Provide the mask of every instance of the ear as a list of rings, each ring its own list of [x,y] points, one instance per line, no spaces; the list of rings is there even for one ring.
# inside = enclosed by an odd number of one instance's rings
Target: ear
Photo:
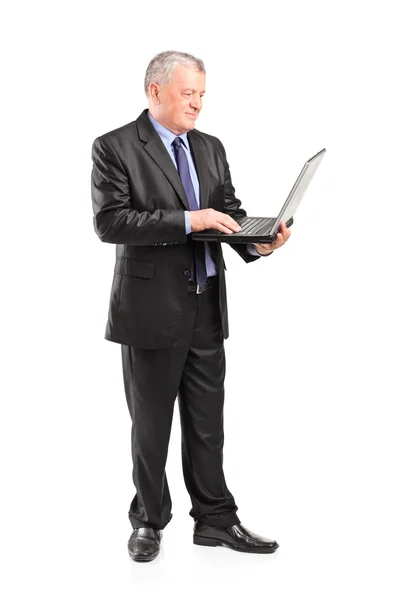
[[[152,99],[154,103],[158,104],[160,103],[159,96],[159,86],[157,83],[153,82],[149,84],[149,95]]]

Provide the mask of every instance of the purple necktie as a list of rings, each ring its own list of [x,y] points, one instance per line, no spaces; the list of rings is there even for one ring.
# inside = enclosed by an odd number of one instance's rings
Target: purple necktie
[[[190,210],[199,210],[192,181],[190,175],[188,160],[184,149],[182,146],[182,138],[176,137],[172,143],[174,149],[178,170],[189,204]],[[207,276],[205,258],[205,247],[203,242],[197,242],[194,246],[196,272],[196,276],[192,275],[192,279],[203,289]]]

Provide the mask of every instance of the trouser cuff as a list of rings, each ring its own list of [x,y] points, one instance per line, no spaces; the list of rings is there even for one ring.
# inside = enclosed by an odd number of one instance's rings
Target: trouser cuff
[[[222,528],[226,528],[236,524],[240,524],[240,521],[236,513],[232,513],[225,515],[212,515],[197,517],[195,520],[200,523],[210,526]]]
[[[173,515],[171,513],[170,517],[167,522],[166,522],[159,524],[141,521],[132,516],[129,515],[129,519],[133,529],[139,528],[142,527],[149,527],[155,529],[161,530],[165,528],[172,518]]]

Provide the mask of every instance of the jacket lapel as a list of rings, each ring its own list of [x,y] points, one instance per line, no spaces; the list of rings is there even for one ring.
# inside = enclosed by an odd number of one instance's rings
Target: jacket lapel
[[[152,125],[147,115],[148,109],[145,109],[137,119],[137,126],[139,138],[145,143],[144,149],[151,157],[158,166],[163,172],[175,190],[186,210],[190,210],[183,185],[178,173],[162,141]]]
[[[137,119],[137,125],[139,137],[145,144],[144,149],[148,153],[165,175],[177,193],[186,210],[190,210],[189,205],[182,182],[176,169],[165,147],[158,134],[154,129],[147,115],[149,109],[145,109]],[[195,129],[187,133],[192,157],[195,165],[199,182],[200,194],[200,209],[207,208],[209,195],[206,158],[203,141]]]

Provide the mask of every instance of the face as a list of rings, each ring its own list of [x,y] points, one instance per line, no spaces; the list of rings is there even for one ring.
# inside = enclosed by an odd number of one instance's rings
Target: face
[[[149,87],[149,95],[150,111],[154,118],[171,131],[177,135],[188,132],[195,127],[195,123],[202,107],[202,99],[205,93],[205,74],[194,69],[179,65],[173,72],[171,81],[168,84],[160,86],[155,83],[151,83]]]

